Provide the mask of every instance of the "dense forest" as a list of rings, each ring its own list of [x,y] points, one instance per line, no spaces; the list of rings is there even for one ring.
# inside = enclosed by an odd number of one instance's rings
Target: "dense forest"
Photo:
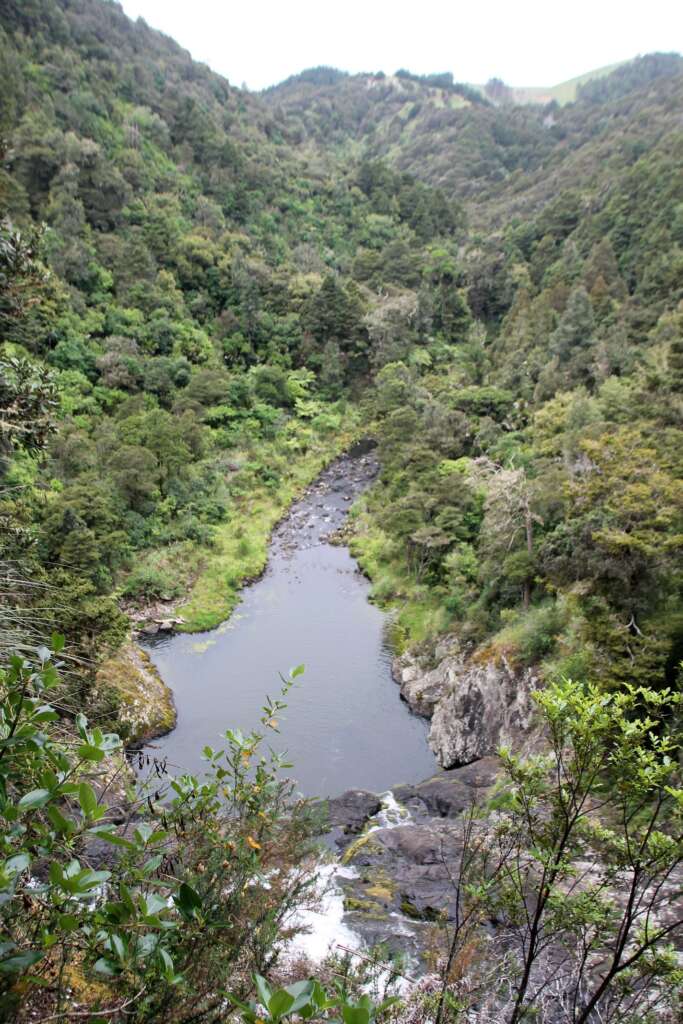
[[[79,866],[79,843],[100,819],[98,784],[86,773],[117,750],[128,685],[107,668],[130,646],[131,619],[162,607],[186,630],[211,629],[229,616],[241,584],[263,568],[269,531],[299,491],[353,439],[370,434],[377,442],[382,474],[352,511],[349,544],[372,583],[374,600],[393,611],[395,645],[429,654],[442,636],[455,636],[470,657],[533,667],[544,680],[570,679],[609,699],[648,687],[652,751],[675,764],[678,748],[663,737],[675,717],[683,644],[683,61],[675,54],[646,55],[579,86],[575,102],[519,105],[438,74],[346,74],[330,68],[313,68],[259,95],[237,89],[110,0],[4,0],[0,14],[0,607],[0,816],[0,898],[9,915],[0,935],[0,1013],[17,1014],[35,964],[38,993],[58,975],[57,1015],[65,987],[94,963],[101,979],[81,996],[94,1007],[139,1004],[139,1020],[224,1020],[225,980],[210,929],[227,929],[233,992],[246,999],[249,971],[269,972],[278,928],[304,886],[300,868],[316,825],[276,779],[278,764],[264,759],[250,775],[260,739],[230,736],[229,773],[212,761],[212,784],[176,790],[162,829],[143,825],[123,839],[103,823],[98,834],[125,851],[115,870],[122,890],[81,924],[68,899],[93,893],[103,874]],[[183,872],[151,849],[171,835],[191,848]],[[292,869],[269,889],[249,889],[254,872],[272,870],[277,852]],[[200,902],[222,870],[230,872],[230,908]],[[46,896],[32,896],[29,863],[51,862]],[[310,1016],[333,1007],[320,988],[308,991]],[[368,1024],[372,1012],[350,1002],[334,1011]],[[178,887],[159,896],[156,871]],[[628,727],[621,719],[603,725],[605,737]],[[234,797],[228,812],[219,793],[228,784]]]

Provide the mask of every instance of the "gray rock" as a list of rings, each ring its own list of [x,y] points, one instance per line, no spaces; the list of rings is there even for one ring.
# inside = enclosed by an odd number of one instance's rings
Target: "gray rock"
[[[434,710],[429,737],[430,746],[442,767],[447,768],[466,764],[494,753],[501,745],[510,745],[518,752],[530,749],[539,737],[531,694],[539,685],[539,679],[531,669],[515,670],[503,656],[495,662],[475,663],[458,661],[449,667],[452,682]]]
[[[450,917],[454,911],[455,894],[453,876],[461,855],[462,845],[459,829],[439,823],[413,824],[400,827],[374,830],[365,842],[360,840],[348,861],[358,870],[358,878],[344,884],[352,906],[365,900],[380,904],[386,912],[407,915],[407,919],[432,920],[444,913]]]
[[[393,674],[400,687],[401,696],[415,713],[424,717],[430,718],[439,702],[446,692],[448,686],[451,681],[448,668],[442,663],[434,669],[426,672],[422,670],[417,662],[410,660],[405,656],[400,659],[396,659],[393,666]]]
[[[479,661],[465,655],[452,638],[441,641],[435,652],[438,662],[435,667],[426,668],[418,658],[409,653],[394,660],[393,674],[400,687],[401,695],[414,712],[432,720],[429,741],[441,767],[448,768],[468,764],[478,759],[492,755],[502,745],[512,745],[517,751],[533,749],[537,737],[531,692],[538,687],[540,681],[532,669],[517,669],[503,656],[485,661]]]
[[[500,763],[498,757],[486,757],[472,764],[456,769],[443,772],[415,786],[396,786],[392,792],[398,801],[409,806],[415,815],[429,815],[441,817],[455,817],[463,812],[475,801],[479,800],[494,783],[500,767]]]
[[[359,790],[349,790],[337,797],[324,802],[329,822],[332,827],[340,828],[346,834],[354,834],[360,832],[369,819],[380,811],[381,805],[380,799],[377,795],[367,791]]]

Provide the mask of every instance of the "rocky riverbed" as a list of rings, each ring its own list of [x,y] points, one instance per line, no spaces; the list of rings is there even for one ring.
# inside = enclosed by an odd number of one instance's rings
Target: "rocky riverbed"
[[[452,771],[440,771],[416,785],[401,785],[381,795],[362,790],[351,790],[327,802],[330,830],[326,838],[339,861],[339,870],[332,878],[343,910],[342,924],[371,947],[381,943],[393,953],[408,954],[416,974],[427,967],[426,955],[435,945],[437,923],[446,921],[453,913],[455,896],[453,876],[462,848],[461,816],[471,805],[484,799],[495,783],[500,764],[496,757],[485,757],[475,763]]]
[[[355,787],[327,801],[331,830],[325,839],[336,860],[324,870],[331,887],[322,929],[328,935],[331,914],[345,934],[371,946],[381,942],[396,952],[409,953],[419,965],[433,941],[435,926],[452,912],[454,896],[452,874],[460,853],[462,812],[489,792],[499,767],[494,752],[505,742],[520,750],[536,742],[530,694],[539,681],[531,671],[517,669],[504,659],[478,658],[462,650],[455,638],[448,638],[427,654],[407,653],[396,659],[376,649],[383,615],[367,603],[367,585],[343,544],[350,506],[375,478],[380,467],[371,445],[358,445],[326,468],[273,530],[264,578],[244,591],[244,599],[226,628],[198,637],[170,636],[150,648],[151,657],[175,692],[179,715],[177,729],[154,746],[154,753],[186,767],[205,742],[213,742],[216,724],[248,724],[256,683],[268,678],[270,659],[291,656],[308,664],[299,705],[293,705],[286,744],[305,792],[334,794],[350,783],[393,785],[381,794]],[[431,719],[428,744],[421,719]],[[273,660],[272,673],[287,665]],[[366,615],[374,622],[366,637]],[[414,714],[401,709],[399,695]]]

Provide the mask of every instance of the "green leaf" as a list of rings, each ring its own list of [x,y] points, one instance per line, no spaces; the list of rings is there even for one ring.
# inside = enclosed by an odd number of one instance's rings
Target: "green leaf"
[[[305,1008],[311,1006],[311,999],[313,992],[313,982],[309,980],[305,980],[286,987],[286,991],[294,997],[294,1002],[290,1009],[289,1013],[300,1012]]]
[[[163,860],[163,854],[156,854],[145,862],[142,869],[145,874],[150,874],[157,870],[157,869],[161,864]]]
[[[45,789],[36,789],[24,795],[19,801],[18,807],[23,810],[33,809],[44,806],[51,799],[51,794],[49,790]]]
[[[77,755],[83,760],[98,762],[104,759],[105,755],[105,751],[90,743],[86,743],[77,748]]]
[[[142,822],[134,829],[134,835],[140,844],[145,845],[148,843],[154,831],[153,827],[148,823]]]
[[[60,914],[58,918],[59,927],[64,931],[68,933],[76,930],[79,926],[79,920],[75,915],[67,914]]]
[[[111,877],[111,872],[107,871],[95,871],[87,868],[82,870],[77,874],[70,878],[65,878],[64,882],[64,886],[67,890],[80,895],[89,893]]]
[[[44,957],[45,953],[34,950],[15,955],[4,960],[0,961],[0,973],[9,974],[18,973],[38,962]]]
[[[28,868],[31,862],[30,856],[24,852],[11,857],[5,863],[5,869],[10,873],[15,875],[19,874]]]
[[[59,717],[58,713],[49,705],[41,705],[34,713],[31,717],[33,722],[44,722],[57,720]]]
[[[80,806],[86,816],[91,817],[97,808],[98,802],[96,794],[92,786],[85,782],[82,782],[79,787],[78,794]]]
[[[271,1015],[276,1018],[282,1016],[290,1011],[294,1003],[294,997],[284,989],[278,989],[271,997],[268,1003],[268,1009]]]
[[[305,665],[301,664],[291,669],[290,675],[292,679],[296,678],[301,675],[305,672]]]
[[[259,974],[254,974],[254,980],[260,1002],[267,1007],[272,994],[272,991],[265,978]]]
[[[58,886],[62,884],[64,879],[63,871],[61,865],[56,862],[52,862],[49,866],[49,878],[52,884]]]
[[[153,893],[151,893],[144,898],[143,897],[144,907],[144,912],[146,916],[156,915],[160,912],[167,910],[167,903],[165,899]]]
[[[121,962],[125,961],[126,953],[126,946],[124,941],[120,935],[116,934],[112,934],[110,937],[110,943],[112,950]]]
[[[104,957],[97,960],[94,966],[95,971],[106,976],[116,976],[119,972],[119,966],[114,962],[107,958]]]
[[[128,840],[116,834],[114,825],[110,824],[96,826],[88,830],[88,834],[94,835],[98,838],[104,840],[110,844],[129,849],[135,849],[135,844]]]
[[[342,1016],[344,1024],[370,1024],[370,1011],[364,1007],[342,1006]]]
[[[65,636],[57,633],[53,633],[51,637],[51,646],[54,653],[59,653],[64,649],[65,645]]]
[[[193,917],[202,905],[201,899],[197,892],[188,884],[183,882],[180,887],[178,893],[174,898],[174,902],[178,908],[185,917]]]
[[[51,823],[57,832],[61,834],[67,834],[76,830],[76,826],[72,820],[65,817],[55,805],[51,805],[46,812]]]

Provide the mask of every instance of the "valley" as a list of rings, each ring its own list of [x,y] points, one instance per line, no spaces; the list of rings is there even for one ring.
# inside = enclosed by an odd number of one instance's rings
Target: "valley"
[[[680,775],[683,624],[683,57],[652,52],[535,95],[466,85],[450,74],[310,68],[259,94],[238,88],[111,0],[4,0],[0,23],[0,1017],[25,1023],[90,1015],[113,1024],[293,1024],[301,1019],[359,1024],[613,1024],[678,1021],[681,1003],[683,803]],[[321,898],[328,953],[310,960],[300,931]],[[320,894],[320,878],[334,879],[333,901]]]

